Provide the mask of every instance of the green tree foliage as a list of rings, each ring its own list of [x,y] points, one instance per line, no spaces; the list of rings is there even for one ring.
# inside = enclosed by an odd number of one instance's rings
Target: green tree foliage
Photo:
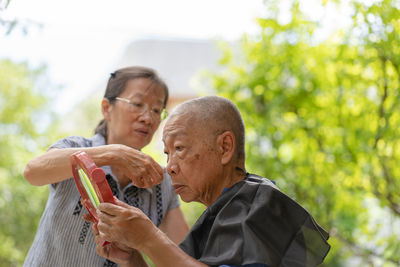
[[[221,62],[225,69],[223,73],[213,75],[213,86],[220,95],[230,98],[237,104],[244,117],[246,125],[247,169],[276,181],[279,187],[309,210],[321,225],[330,232],[332,249],[326,261],[325,266],[361,265],[382,266],[398,266],[400,262],[399,220],[400,216],[400,152],[399,148],[400,106],[400,2],[393,0],[371,1],[349,1],[352,12],[350,25],[335,32],[327,39],[319,39],[317,32],[321,30],[320,23],[309,18],[301,5],[301,1],[292,0],[288,11],[280,9],[280,1],[266,1],[268,16],[259,19],[260,33],[255,36],[246,36],[242,39],[240,55],[236,57],[233,49],[226,49]],[[323,1],[321,7],[333,6],[333,2]],[[291,18],[285,22],[279,17],[284,13]]]
[[[35,234],[47,197],[47,187],[33,187],[22,177],[25,164],[47,144],[47,139],[41,135],[42,131],[38,122],[38,116],[44,117],[42,113],[45,109],[46,98],[40,93],[35,90],[35,85],[40,84],[41,70],[30,70],[26,64],[16,64],[8,60],[0,60],[0,170],[0,266],[21,266]]]

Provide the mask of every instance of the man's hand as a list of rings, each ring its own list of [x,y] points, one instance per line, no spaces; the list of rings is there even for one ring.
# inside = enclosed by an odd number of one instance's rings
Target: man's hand
[[[135,250],[125,246],[117,242],[113,242],[103,247],[104,240],[100,238],[99,233],[97,227],[94,223],[92,226],[92,230],[95,236],[96,250],[97,254],[114,262],[122,266],[129,267],[129,266],[144,267],[149,267],[145,261],[139,252]]]
[[[109,203],[101,203],[98,208],[98,212],[99,222],[97,226],[99,238],[112,242],[116,242],[125,246],[136,250],[146,254],[153,262],[156,266],[173,267],[179,266],[204,267],[208,266],[191,257],[182,250],[151,222],[145,214],[140,210],[114,198],[117,205]],[[118,255],[118,259],[127,261],[125,257],[127,254],[122,254],[121,247],[117,247],[119,250],[117,254],[116,248],[112,247],[109,250],[103,249],[98,252],[102,255],[110,257]]]
[[[95,234],[96,250],[97,254],[121,265],[125,265],[129,263],[131,260],[132,254],[134,250],[124,246],[123,245],[116,242],[113,242],[105,246],[103,246],[104,240],[100,238],[99,234]],[[97,227],[93,224],[92,229],[94,234],[96,230],[93,230]]]
[[[98,213],[99,221],[97,226],[99,233],[99,237],[110,242],[117,242],[131,248],[135,248],[139,250],[148,242],[151,242],[152,237],[156,236],[160,230],[156,227],[146,215],[142,211],[123,202],[114,197],[114,199],[117,205],[109,203],[101,203],[98,208]]]

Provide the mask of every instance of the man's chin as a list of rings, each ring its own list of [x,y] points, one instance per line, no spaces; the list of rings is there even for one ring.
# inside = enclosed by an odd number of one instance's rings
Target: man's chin
[[[197,201],[197,198],[192,195],[188,194],[186,194],[182,192],[183,193],[179,193],[179,195],[182,201],[186,202],[187,203],[195,201]]]

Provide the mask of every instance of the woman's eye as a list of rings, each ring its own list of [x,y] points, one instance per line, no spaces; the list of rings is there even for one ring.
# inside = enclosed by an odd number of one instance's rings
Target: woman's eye
[[[176,151],[180,151],[183,150],[183,146],[177,146],[175,147]]]
[[[160,114],[161,113],[160,109],[153,109],[153,113],[158,114]]]

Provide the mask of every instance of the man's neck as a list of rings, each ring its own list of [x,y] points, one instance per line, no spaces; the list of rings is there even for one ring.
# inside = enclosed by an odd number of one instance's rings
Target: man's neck
[[[232,186],[241,181],[246,177],[246,171],[243,169],[245,168],[236,167],[232,168],[230,173],[232,173],[224,180],[226,181],[224,186],[223,189],[232,187]]]
[[[225,188],[229,188],[241,181],[246,177],[246,173],[243,168],[238,168],[235,166],[230,166],[230,168],[226,168],[223,173],[222,176],[224,178],[219,179],[220,183],[218,184],[218,188],[215,188],[215,190],[213,190],[213,196],[210,198],[208,203],[204,203],[207,207],[211,205],[220,196]]]

